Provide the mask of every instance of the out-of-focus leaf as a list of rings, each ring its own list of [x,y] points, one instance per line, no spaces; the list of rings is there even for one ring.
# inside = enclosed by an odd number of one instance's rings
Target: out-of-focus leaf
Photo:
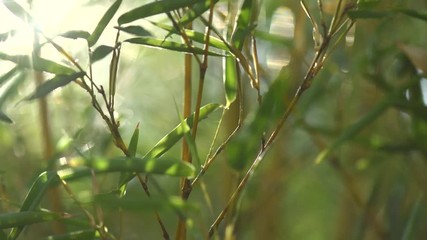
[[[143,212],[150,211],[173,210],[182,210],[179,212],[190,209],[194,209],[195,207],[191,205],[186,201],[182,200],[182,198],[177,196],[160,197],[148,198],[141,196],[134,196],[128,195],[124,197],[119,197],[115,194],[100,194],[95,196],[94,202],[106,208],[115,209],[121,208],[126,211],[138,212],[143,211]]]
[[[8,38],[14,36],[16,32],[15,30],[11,30],[3,33],[0,33],[0,42],[6,41]]]
[[[114,2],[101,19],[99,23],[97,25],[95,29],[92,33],[88,39],[88,44],[90,47],[94,45],[98,40],[104,30],[110,21],[117,11],[120,6],[122,2],[122,0],[118,0]]]
[[[125,40],[125,42],[136,44],[144,45],[158,48],[187,53],[203,54],[205,53],[204,49],[196,47],[194,47],[191,49],[185,44],[179,43],[177,42],[167,41],[159,39],[155,39],[147,37],[143,37],[141,38],[133,38]],[[222,56],[224,55],[215,52],[209,51],[208,54],[214,56]]]
[[[205,44],[205,41],[206,37],[204,33],[197,32],[192,30],[184,29],[185,35],[190,39],[196,42],[200,43]],[[216,48],[227,51],[229,51],[228,47],[223,41],[218,38],[211,36],[209,38],[209,45]],[[177,33],[176,29],[171,26],[159,23],[152,23],[155,25],[159,27],[164,30],[168,31],[171,33],[177,34]]]
[[[375,10],[361,9],[359,10],[349,10],[347,14],[349,18],[354,19],[370,19],[374,18],[374,19],[378,18],[382,18],[391,16],[394,14],[390,11],[381,11]]]
[[[93,52],[91,56],[91,59],[92,63],[93,63],[102,59],[109,54],[114,50],[114,48],[109,46],[104,45],[100,45],[102,46],[97,47]]]
[[[238,77],[237,70],[236,62],[234,58],[230,56],[228,56],[223,59],[224,63],[224,67],[225,71],[224,76],[224,85],[226,96],[226,108],[228,108],[235,100],[237,96]]]
[[[0,229],[18,227],[22,227],[36,223],[45,222],[55,220],[60,218],[60,216],[56,213],[49,212],[43,211],[22,211],[22,212],[2,214],[0,214]]]
[[[89,32],[81,30],[73,30],[60,34],[59,36],[66,38],[76,39],[80,38],[83,39],[87,39],[91,36]]]
[[[129,157],[105,158],[100,157],[98,158],[93,158],[89,159],[81,158],[77,158],[72,160],[73,165],[78,166],[83,165],[93,169],[96,173],[117,172],[135,172],[166,175],[181,177],[193,177],[195,173],[195,169],[193,165],[174,159],[162,159]]]
[[[131,10],[125,13],[118,18],[119,25],[125,24],[136,20],[144,18],[162,13],[166,13],[175,10],[186,7],[189,7],[200,1],[198,0],[178,0],[170,1],[164,0],[162,1],[158,1],[149,3]]]
[[[182,125],[181,123],[170,132],[157,143],[144,157],[145,159],[158,158],[166,152],[180,140],[185,133],[189,131],[193,124],[194,113],[185,120],[187,126]],[[216,104],[208,104],[200,108],[199,121],[200,121],[208,117],[209,114],[218,109],[222,105]]]
[[[427,12],[422,12],[411,9],[398,9],[395,11],[397,11],[408,16],[419,19],[425,21],[427,21]]]
[[[124,27],[115,27],[121,31],[138,36],[152,36],[152,34],[148,31],[143,28],[144,27],[138,26],[128,26]]]
[[[282,45],[291,48],[293,47],[294,43],[292,38],[287,38],[280,35],[275,34],[263,31],[257,30],[255,30],[255,36],[259,39],[265,40],[271,43]]]
[[[6,233],[2,230],[0,230],[0,239],[7,239],[7,237]]]
[[[230,166],[237,170],[242,170],[247,165],[248,161],[252,160],[257,151],[261,148],[263,133],[270,128],[275,126],[280,116],[282,116],[286,109],[286,105],[284,99],[284,93],[288,92],[290,75],[290,70],[285,67],[270,87],[267,93],[263,96],[263,100],[256,113],[252,119],[250,119],[248,124],[243,127],[233,140],[231,140],[226,150],[227,152],[228,162]]]
[[[34,22],[32,17],[31,16],[24,8],[15,1],[13,0],[8,0],[4,1],[0,1],[16,16],[19,17],[22,21],[32,23]]]
[[[2,121],[8,123],[13,123],[13,122],[4,112],[0,110],[0,121]]]
[[[210,9],[211,0],[206,0],[203,2],[199,1],[201,2],[196,3],[190,8],[186,12],[183,16],[183,17],[179,19],[179,23],[183,26],[184,26],[191,22],[195,19],[200,16],[205,12]],[[213,4],[215,4],[220,0],[212,0]]]
[[[18,71],[18,67],[15,67],[13,68],[2,76],[0,78],[0,86],[7,81],[13,77]]]
[[[414,224],[418,215],[419,215],[421,205],[423,198],[422,194],[421,196],[418,197],[416,202],[412,208],[411,213],[407,221],[406,225],[404,229],[403,235],[401,239],[403,240],[407,240],[412,239],[414,238],[411,238],[412,233],[414,230]]]
[[[32,100],[46,96],[48,94],[54,90],[60,87],[62,87],[77,79],[78,78],[82,77],[86,74],[83,72],[79,72],[71,75],[58,75],[55,77],[51,79],[46,81],[36,88],[35,92],[26,98],[24,99],[28,101]]]
[[[139,137],[139,123],[138,123],[131,138],[128,148],[129,157],[135,157],[136,155]],[[119,186],[121,186],[126,183],[125,180],[130,178],[133,174],[134,173],[124,172],[120,174],[119,181]]]
[[[38,177],[33,183],[21,207],[20,212],[33,211],[38,208],[41,201],[49,187],[57,184],[60,180],[58,175],[54,172],[49,171],[41,173]],[[13,240],[17,238],[23,230],[25,226],[17,226],[12,229],[9,235],[8,239]]]
[[[35,56],[31,57],[24,55],[10,55],[3,53],[0,52],[0,59],[1,59],[13,62],[19,66],[19,67],[33,69],[39,71],[43,71],[59,75],[64,75],[75,73],[75,71],[74,70],[70,68],[49,60],[38,57]]]
[[[81,230],[65,233],[67,234],[49,236],[49,237],[44,240],[87,240],[97,239],[97,233],[95,230],[91,229],[86,229],[88,230]]]
[[[418,69],[422,71],[426,76],[427,74],[427,51],[423,48],[407,45],[403,44],[399,44],[399,47],[411,61],[414,66]]]
[[[249,26],[252,24],[251,21],[253,6],[253,0],[245,0],[242,5],[239,16],[237,20],[237,23],[236,28],[232,36],[232,42],[233,46],[237,48],[238,50],[242,50],[244,41],[248,35],[249,35],[252,30],[253,26]]]

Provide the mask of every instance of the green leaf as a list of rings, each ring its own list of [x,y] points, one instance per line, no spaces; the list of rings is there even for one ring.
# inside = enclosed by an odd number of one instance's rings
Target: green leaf
[[[41,201],[49,187],[58,184],[60,180],[58,175],[54,172],[49,171],[41,173],[38,177],[33,183],[21,207],[20,212],[33,211],[38,208]],[[13,240],[17,238],[24,228],[26,226],[15,226],[11,231],[8,239]]]
[[[83,39],[87,39],[91,36],[89,32],[80,30],[73,30],[60,34],[59,36],[66,38],[76,39],[80,38]]]
[[[403,235],[401,239],[404,240],[414,239],[415,238],[411,238],[412,234],[414,231],[414,226],[416,222],[416,219],[421,211],[420,210],[421,205],[422,203],[423,197],[421,194],[417,199],[417,200],[413,206],[408,220],[404,229]]]
[[[4,104],[10,97],[18,95],[18,89],[25,81],[27,77],[27,73],[25,72],[19,72],[17,76],[13,78],[13,79],[12,83],[8,84],[5,90],[3,91],[2,92],[0,98],[0,108],[2,108]]]
[[[237,96],[238,78],[236,61],[233,57],[229,56],[228,56],[223,59],[224,63],[225,74],[224,75],[224,84],[226,96],[226,108],[228,108],[235,100]]]
[[[55,77],[51,79],[46,81],[36,88],[35,92],[26,98],[24,99],[28,101],[32,100],[46,96],[48,94],[54,90],[60,87],[62,87],[79,78],[83,77],[86,74],[83,72],[79,72],[71,75],[58,75]]]
[[[127,42],[135,44],[139,44],[158,48],[164,49],[181,52],[199,54],[204,54],[204,49],[196,47],[194,47],[191,49],[185,44],[179,43],[177,42],[167,41],[159,39],[155,39],[147,37],[143,37],[141,38],[133,38],[125,40],[124,42]],[[224,56],[221,54],[217,53],[210,51],[209,50],[208,54],[214,56]]]
[[[0,110],[0,121],[2,121],[8,123],[13,123],[13,122],[4,112]]]
[[[425,21],[427,21],[427,12],[422,12],[411,9],[398,9],[395,11],[397,11],[408,16],[419,19]]]
[[[174,1],[168,0],[159,1],[153,2],[147,4],[131,10],[125,13],[118,18],[118,24],[121,25],[140,19],[155,15],[162,13],[166,13],[172,11],[182,8],[191,6],[201,0],[172,0]]]
[[[193,124],[194,112],[192,115],[185,119],[186,124],[184,125],[180,123],[170,132],[159,141],[144,157],[145,159],[158,158],[166,152],[180,140],[185,133],[189,131]],[[200,121],[208,117],[209,114],[218,109],[222,105],[216,104],[211,103],[204,106],[200,108],[199,121]]]
[[[139,137],[139,123],[138,123],[131,138],[128,148],[129,157],[135,157],[136,155]],[[125,184],[127,179],[131,178],[134,174],[132,174],[134,173],[124,172],[120,174],[119,179],[119,187],[120,187]]]
[[[184,29],[184,32],[187,37],[192,40],[200,43],[205,44],[206,35],[203,33],[197,32],[192,30]],[[216,48],[227,51],[229,51],[229,48],[221,39],[211,36],[209,38],[209,45]],[[154,25],[159,27],[162,29],[174,34],[178,34],[178,33],[174,27],[159,23],[155,23],[153,22]]]
[[[392,16],[393,13],[390,11],[382,11],[372,10],[363,9],[359,10],[351,10],[347,13],[349,18],[354,19],[375,19],[387,17]]]
[[[91,229],[86,229],[88,230],[81,230],[65,233],[67,234],[49,236],[46,240],[87,240],[98,239],[94,237],[96,237],[97,233],[95,230]]]
[[[0,1],[16,16],[19,17],[22,21],[32,23],[34,22],[33,19],[29,13],[20,5],[15,1],[13,0],[8,0],[4,1]]]
[[[152,36],[152,34],[148,31],[143,28],[144,27],[138,26],[129,26],[125,27],[115,27],[121,31],[138,36]]]
[[[128,157],[106,158],[98,157],[100,158],[93,158],[89,159],[81,158],[73,159],[72,163],[78,166],[83,165],[90,168],[94,170],[98,173],[119,172],[135,172],[166,175],[181,177],[193,177],[195,173],[195,170],[194,166],[185,162],[174,159],[163,159]]]
[[[104,45],[100,45],[102,46],[97,47],[93,52],[91,56],[91,62],[93,63],[102,59],[112,52],[114,49],[115,48],[108,46]]]
[[[110,21],[117,11],[120,6],[122,2],[122,0],[118,0],[114,2],[101,19],[99,23],[97,25],[95,29],[88,39],[88,44],[90,47],[94,45],[98,40],[104,30]]]
[[[38,71],[43,71],[59,75],[76,73],[73,69],[72,69],[52,61],[35,56],[31,57],[24,55],[10,55],[3,53],[0,52],[0,59],[1,59],[13,62],[19,66],[19,67],[37,70]]]
[[[203,2],[199,2],[195,4],[190,8],[188,10],[179,21],[180,26],[184,26],[191,22],[195,19],[200,16],[205,12],[210,9],[211,0],[206,0]],[[213,4],[215,4],[220,0],[212,0]]]
[[[16,32],[16,30],[12,30],[2,33],[0,33],[0,42],[6,41],[8,38],[14,36]]]
[[[243,46],[243,44],[246,38],[250,33],[250,31],[252,31],[251,21],[251,17],[253,8],[252,4],[254,0],[245,0],[242,5],[239,16],[237,20],[237,25],[231,39],[233,46],[237,48],[238,50],[242,50]]]
[[[10,79],[17,73],[19,68],[17,67],[15,67],[13,68],[2,76],[0,78],[0,86],[4,84],[4,83]]]
[[[12,213],[0,214],[0,229],[18,227],[22,227],[36,223],[45,222],[55,220],[61,218],[59,214],[45,211],[21,211],[23,212]]]

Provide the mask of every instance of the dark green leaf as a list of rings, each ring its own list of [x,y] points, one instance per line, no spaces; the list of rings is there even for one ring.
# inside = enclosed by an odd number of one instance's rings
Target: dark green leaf
[[[88,43],[90,47],[94,45],[98,40],[104,30],[110,21],[117,11],[122,2],[122,0],[118,0],[113,3],[113,4],[107,11],[101,19],[99,23],[97,25],[95,29],[88,39]]]
[[[194,113],[185,120],[187,126],[185,126],[181,123],[170,132],[157,143],[144,157],[145,159],[158,158],[166,152],[179,141],[186,132],[192,127],[193,123]],[[208,104],[200,108],[199,122],[200,121],[208,117],[209,114],[218,109],[222,105],[216,104]]]
[[[0,121],[2,121],[8,123],[13,123],[13,122],[4,112],[0,110]]]
[[[205,12],[210,9],[211,0],[205,0],[204,2],[200,2],[196,3],[190,8],[188,10],[179,21],[179,23],[183,26],[184,26],[191,22],[195,19],[200,16]],[[220,0],[212,0],[213,4],[215,4]]]
[[[410,9],[398,9],[395,11],[397,11],[408,16],[419,19],[425,21],[427,21],[427,12],[422,12]]]
[[[36,88],[35,92],[26,98],[24,99],[27,100],[31,100],[43,97],[45,96],[54,90],[60,87],[62,87],[79,78],[83,77],[86,74],[83,72],[79,72],[71,75],[58,75],[55,77],[51,79],[46,81],[42,84]]]
[[[138,36],[152,36],[152,34],[148,31],[143,28],[144,27],[138,26],[128,26],[126,27],[115,27],[118,29],[124,32]]]
[[[364,9],[360,10],[351,10],[347,13],[350,19],[363,19],[382,18],[391,16],[393,13],[389,11],[383,11],[371,10]]]
[[[186,7],[189,7],[200,1],[198,0],[174,0],[172,1],[164,0],[160,1],[152,2],[134,9],[121,15],[118,20],[119,25],[125,24],[133,21],[162,13],[166,13],[175,10]]]
[[[238,77],[237,70],[236,60],[232,57],[228,56],[223,59],[225,67],[224,66],[225,71],[224,78],[224,84],[226,96],[226,108],[228,108],[235,100],[237,96]]]
[[[136,155],[139,137],[139,123],[138,123],[131,138],[128,148],[129,157],[135,157]],[[122,172],[119,177],[119,187],[126,183],[126,180],[132,177],[133,175],[132,173],[126,172]]]
[[[91,58],[92,63],[93,63],[102,59],[109,54],[114,50],[114,48],[109,46],[103,45],[102,45],[98,47],[93,51]]]
[[[35,223],[44,222],[55,220],[60,218],[60,216],[56,213],[49,212],[43,211],[22,211],[22,212],[2,214],[0,214],[0,229],[18,227],[23,227],[27,225],[30,225]]]
[[[199,54],[204,54],[204,49],[200,48],[194,47],[190,49],[186,44],[179,43],[177,42],[167,41],[159,39],[155,39],[146,37],[147,38],[134,38],[125,40],[125,42],[144,45],[159,48],[164,49],[181,52]],[[214,56],[224,56],[220,54],[210,51],[209,50],[208,54]]]
[[[70,68],[49,60],[34,56],[35,57],[31,57],[23,55],[10,55],[3,53],[0,52],[0,59],[1,59],[13,62],[19,66],[19,67],[33,69],[39,71],[43,71],[51,73],[60,75],[63,74],[71,74],[76,72],[74,70]]]
[[[33,183],[21,207],[20,212],[33,211],[38,208],[41,201],[49,187],[57,184],[60,180],[58,175],[54,172],[42,172],[38,177]],[[22,231],[25,226],[17,226],[19,227],[14,227],[11,231],[9,235],[9,239],[13,240],[17,238]]]
[[[77,39],[79,38],[84,39],[88,39],[90,37],[90,33],[86,32],[88,31],[76,30],[72,30],[61,34],[58,36],[61,36],[65,38]]]
[[[92,229],[88,229],[86,230],[81,230],[65,233],[67,234],[49,236],[46,240],[90,240],[97,239],[96,236],[96,231]]]

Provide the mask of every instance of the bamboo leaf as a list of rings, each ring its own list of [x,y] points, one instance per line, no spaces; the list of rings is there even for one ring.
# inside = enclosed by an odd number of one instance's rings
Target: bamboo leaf
[[[35,56],[31,57],[24,55],[10,55],[3,53],[0,52],[0,59],[1,59],[13,62],[19,66],[19,67],[37,70],[38,71],[43,71],[59,75],[76,73],[73,69],[72,69],[52,61]]]
[[[12,213],[0,214],[0,229],[19,227],[25,227],[26,225],[30,225],[36,223],[51,221],[62,218],[56,213],[55,213],[44,211],[21,211],[23,212]]]
[[[349,10],[347,14],[349,18],[354,19],[375,19],[387,17],[392,16],[393,13],[390,11],[382,11],[363,9],[359,9],[361,10]]]
[[[4,84],[3,83],[7,82],[10,79],[18,72],[18,67],[15,67],[13,68],[2,76],[0,78],[0,86]]]
[[[234,58],[230,56],[228,56],[223,59],[224,63],[225,74],[224,75],[224,84],[226,96],[226,108],[228,108],[235,100],[237,96],[238,77],[237,70],[236,62]]]
[[[167,41],[159,39],[155,39],[146,37],[141,37],[143,38],[133,38],[125,40],[125,42],[126,42],[148,46],[175,51],[189,53],[200,54],[204,54],[204,49],[196,47],[194,47],[191,49],[185,44],[179,43],[177,42]],[[217,53],[210,51],[209,51],[208,55],[217,56],[224,56],[221,54]]]
[[[139,123],[138,123],[131,138],[130,142],[128,147],[129,157],[135,157],[136,155],[139,137]],[[122,172],[119,177],[119,187],[123,186],[126,182],[126,180],[132,177],[135,174],[127,172]]]
[[[73,30],[60,34],[59,36],[66,38],[75,39],[81,38],[82,39],[87,39],[91,36],[89,32],[80,30]]]
[[[242,50],[243,46],[243,44],[246,38],[250,33],[252,30],[251,22],[251,18],[253,6],[252,7],[253,0],[245,0],[242,5],[239,16],[237,20],[237,23],[236,28],[232,36],[231,40],[233,44],[233,46],[237,48],[238,50]]]
[[[191,22],[195,19],[200,16],[205,12],[210,9],[211,0],[206,0],[203,2],[199,2],[194,4],[183,16],[179,21],[179,24],[181,24],[181,26],[184,26]],[[213,4],[215,4],[220,0],[213,0]]]
[[[416,222],[416,218],[417,218],[420,212],[420,208],[422,203],[423,197],[421,194],[417,199],[415,203],[412,208],[409,218],[404,229],[403,235],[401,239],[404,240],[414,239],[411,237],[414,230],[414,226]]]
[[[101,19],[99,23],[97,25],[95,29],[92,33],[88,39],[88,44],[90,47],[94,45],[98,40],[101,35],[108,24],[117,11],[120,6],[122,2],[122,0],[116,0],[110,7]]]
[[[411,9],[398,9],[395,11],[397,11],[408,16],[419,19],[425,21],[427,21],[427,12],[422,12]]]
[[[14,36],[16,32],[16,30],[12,30],[2,33],[0,33],[0,42],[6,41],[8,38]]]
[[[86,229],[88,230],[81,230],[65,233],[67,234],[49,236],[46,240],[73,240],[88,239],[86,240],[93,239],[98,239],[94,237],[96,237],[97,233],[95,230],[91,229]]]
[[[102,46],[97,47],[93,52],[91,56],[91,62],[93,63],[102,59],[112,52],[114,49],[115,48],[108,46],[104,45],[100,45]]]
[[[186,124],[184,125],[180,123],[170,132],[157,143],[144,157],[145,159],[158,158],[166,152],[180,140],[185,133],[189,131],[193,124],[194,112],[192,115],[185,119]],[[218,109],[222,105],[216,104],[208,104],[200,108],[200,112],[199,121],[207,118],[209,114],[213,112]]]
[[[7,85],[6,89],[1,93],[0,100],[0,108],[2,108],[4,104],[10,97],[15,96],[17,95],[19,86],[21,86],[22,83],[24,83],[27,77],[27,74],[24,72],[19,72],[18,75],[13,78],[13,82]]]
[[[136,8],[129,11],[125,13],[118,18],[118,24],[121,25],[140,19],[155,15],[172,11],[182,8],[191,6],[200,0],[174,0],[172,1],[164,0],[162,1],[158,1],[149,3]]]
[[[152,36],[152,34],[148,31],[143,28],[144,27],[138,26],[129,26],[125,27],[115,27],[121,31],[138,36]]]
[[[33,19],[29,13],[20,5],[15,1],[13,0],[8,0],[6,1],[1,1],[15,16],[19,17],[22,21],[27,22],[33,23],[34,22]]]
[[[38,177],[33,183],[21,207],[20,212],[32,211],[38,209],[39,205],[47,190],[51,186],[57,184],[60,180],[58,175],[54,172],[45,172],[41,173]],[[13,240],[17,238],[23,230],[25,226],[15,226],[11,231],[9,235],[8,239]]]
[[[51,92],[56,89],[64,86],[75,80],[84,76],[86,74],[83,72],[79,72],[71,75],[58,75],[55,77],[51,79],[46,81],[42,84],[36,88],[35,92],[26,98],[24,99],[28,101],[43,97],[50,93]]]
[[[10,124],[14,122],[4,113],[4,112],[0,110],[0,121],[7,122],[5,123],[10,123]]]

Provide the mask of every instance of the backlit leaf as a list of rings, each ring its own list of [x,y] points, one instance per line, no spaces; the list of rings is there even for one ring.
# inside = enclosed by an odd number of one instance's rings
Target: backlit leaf
[[[102,46],[97,47],[93,52],[91,56],[91,59],[92,63],[93,63],[102,59],[112,52],[114,49],[115,48],[108,46],[104,45],[100,45]]]
[[[191,22],[198,17],[202,15],[202,14],[210,9],[210,5],[212,1],[214,5],[215,4],[220,0],[205,0],[204,2],[200,2],[196,3],[190,8],[187,10],[183,16],[179,21],[179,23],[183,26],[184,26]]]
[[[8,123],[13,123],[13,122],[4,112],[0,110],[0,121],[2,121]]]
[[[58,75],[55,77],[51,79],[46,81],[36,88],[35,92],[26,98],[25,100],[31,100],[43,97],[45,96],[54,90],[60,87],[62,87],[77,79],[78,78],[82,77],[86,74],[83,72],[78,72],[80,73],[75,73],[71,75]]]
[[[1,59],[13,62],[19,66],[19,67],[33,69],[39,71],[43,71],[51,73],[60,75],[63,74],[71,74],[76,72],[74,70],[70,68],[49,60],[34,56],[32,57],[24,55],[10,55],[3,53],[0,52],[0,59]]]
[[[97,25],[95,29],[92,33],[88,39],[88,42],[89,46],[93,46],[98,40],[104,30],[110,21],[117,11],[120,6],[122,2],[122,0],[118,0],[114,2],[101,19],[99,23]]]
[[[72,30],[61,34],[59,36],[66,38],[77,39],[79,38],[84,39],[88,39],[90,37],[90,33],[86,32],[88,31],[76,30]]]
[[[128,26],[124,27],[115,27],[121,31],[138,36],[152,36],[152,34],[148,31],[143,28],[144,27],[138,26]]]

